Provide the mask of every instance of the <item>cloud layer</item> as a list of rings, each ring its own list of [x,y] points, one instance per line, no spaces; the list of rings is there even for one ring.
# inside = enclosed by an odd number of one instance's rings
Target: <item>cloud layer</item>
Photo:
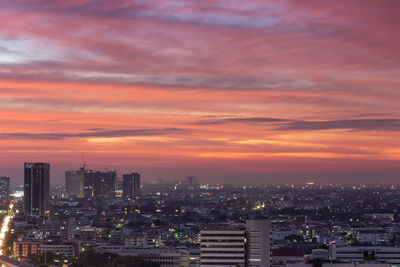
[[[61,183],[63,169],[79,167],[81,152],[85,153],[95,167],[117,156],[116,165],[121,172],[136,168],[147,179],[162,177],[171,179],[190,174],[198,175],[204,179],[239,182],[244,174],[254,182],[274,181],[274,177],[302,180],[315,173],[323,182],[341,171],[354,174],[355,181],[360,182],[362,177],[369,179],[368,173],[381,173],[389,183],[399,171],[400,88],[400,22],[398,18],[399,0],[389,0],[385,2],[358,0],[344,4],[333,1],[306,0],[258,1],[224,1],[148,0],[142,1],[46,0],[36,1],[0,1],[0,148],[3,152],[2,167],[13,167],[5,175],[10,175],[20,182],[22,173],[19,167],[23,161],[50,161],[57,172],[53,180]]]

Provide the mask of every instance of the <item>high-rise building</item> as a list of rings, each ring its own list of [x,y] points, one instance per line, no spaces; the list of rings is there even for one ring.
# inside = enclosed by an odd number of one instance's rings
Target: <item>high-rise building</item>
[[[116,191],[117,179],[117,172],[113,171],[104,172],[97,171],[93,173],[94,182],[93,187],[93,193],[94,197],[110,197],[115,196]]]
[[[40,217],[47,215],[49,211],[49,199],[50,177],[50,164],[46,163],[24,163],[24,212],[26,216]]]
[[[268,220],[246,220],[246,228],[227,226],[216,226],[204,228],[201,232],[201,266],[214,267],[235,267],[239,266],[254,267],[270,267],[270,225]]]
[[[131,198],[136,197],[140,195],[140,174],[138,173],[132,173],[130,174],[124,174],[123,177],[123,196]]]
[[[224,267],[236,267],[238,266],[245,267],[245,230],[241,228],[229,227],[218,227],[214,228],[206,228],[201,231],[201,266]]]
[[[78,196],[84,196],[88,198],[93,197],[110,197],[115,196],[116,189],[117,183],[117,173],[114,171],[110,171],[104,172],[100,171],[86,170],[84,166],[78,170],[66,172],[65,180],[67,193],[74,194]]]
[[[187,182],[188,186],[194,186],[196,185],[196,181],[195,176],[188,176],[187,178]]]
[[[81,197],[84,195],[84,188],[85,168],[83,167],[79,169],[81,170],[73,171],[67,171],[65,174],[65,180],[66,190],[68,194],[72,194]]]
[[[8,177],[2,176],[4,177],[0,177],[0,199],[7,199],[9,197],[10,189],[10,178]]]
[[[195,176],[187,176],[186,185],[189,190],[193,190],[196,189],[199,185],[197,181],[196,180]]]
[[[88,198],[89,197],[93,197],[94,195],[94,179],[95,175],[94,174],[95,172],[91,170],[84,170],[84,174],[83,189],[84,196]]]
[[[247,220],[246,223],[246,267],[270,267],[270,238],[271,232],[269,220]]]

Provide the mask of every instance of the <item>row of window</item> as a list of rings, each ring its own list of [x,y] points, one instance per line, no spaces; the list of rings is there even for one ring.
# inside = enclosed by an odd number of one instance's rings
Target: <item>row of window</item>
[[[202,250],[201,253],[203,258],[203,255],[208,254],[244,254],[244,251],[224,251],[218,250],[206,251]]]
[[[223,244],[219,245],[201,245],[201,248],[244,248],[244,245],[226,245]]]
[[[228,239],[214,239],[216,240],[212,239],[203,239],[202,237],[202,243],[205,242],[219,242],[223,243],[232,242],[244,243],[244,240],[232,239],[226,240]]]

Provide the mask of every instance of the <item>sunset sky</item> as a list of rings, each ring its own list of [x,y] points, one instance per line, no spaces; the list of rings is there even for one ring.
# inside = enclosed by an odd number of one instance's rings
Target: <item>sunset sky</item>
[[[63,184],[65,171],[79,168],[84,161],[90,169],[115,169],[120,173],[139,171],[146,182],[160,178],[172,180],[194,175],[202,182],[264,183],[317,181],[322,182],[399,182],[400,173],[400,0],[312,1],[223,0],[219,1],[159,0],[128,1],[112,0],[13,0],[0,2],[0,175],[11,176],[12,184],[22,183],[24,161],[50,162],[53,184]]]

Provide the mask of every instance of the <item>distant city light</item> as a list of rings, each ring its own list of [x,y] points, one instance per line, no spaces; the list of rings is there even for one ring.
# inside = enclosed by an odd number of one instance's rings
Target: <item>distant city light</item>
[[[20,198],[24,196],[24,192],[22,191],[15,191],[15,192],[10,194],[10,196],[18,198]]]

